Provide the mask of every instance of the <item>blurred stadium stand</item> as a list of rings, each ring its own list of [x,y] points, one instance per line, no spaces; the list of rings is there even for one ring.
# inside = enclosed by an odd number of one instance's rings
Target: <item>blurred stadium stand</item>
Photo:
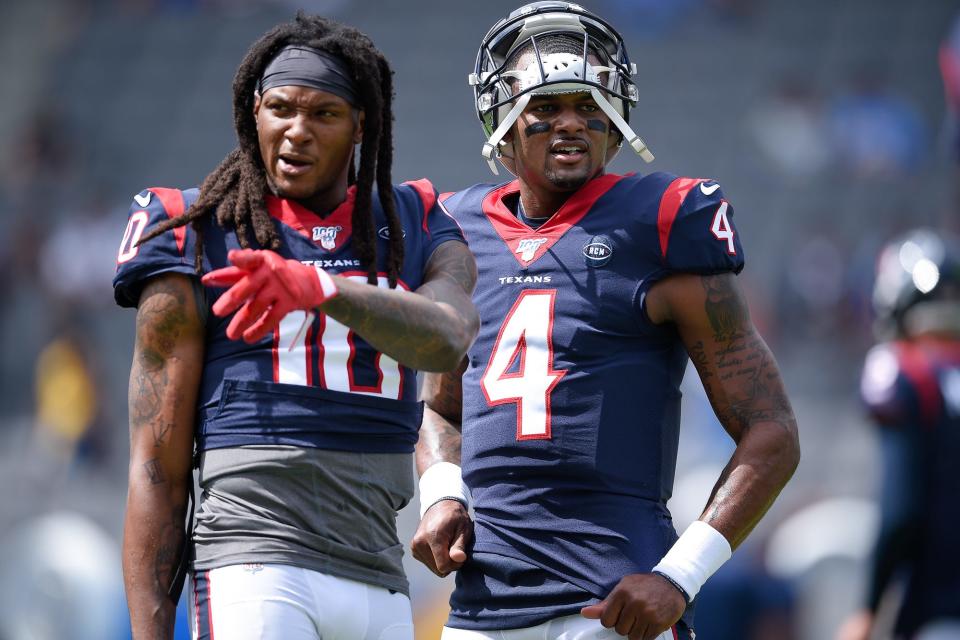
[[[617,172],[658,170],[719,179],[732,203],[748,255],[743,279],[758,323],[779,357],[801,425],[804,456],[799,473],[751,541],[760,547],[789,515],[827,498],[873,499],[875,445],[857,406],[856,387],[861,358],[872,338],[868,299],[875,251],[893,232],[922,224],[960,228],[957,164],[952,156],[936,52],[959,8],[953,0],[898,2],[891,0],[685,0],[668,9],[663,3],[635,0],[585,0],[583,4],[616,22],[639,69],[640,103],[631,120],[658,158],[649,169],[625,150],[612,165]],[[131,196],[146,186],[194,187],[233,146],[231,87],[233,74],[249,44],[267,28],[294,15],[295,2],[200,0],[34,0],[0,3],[0,55],[6,71],[0,89],[0,217],[6,230],[0,243],[0,327],[0,481],[5,486],[0,513],[0,543],[31,520],[65,508],[88,519],[119,544],[126,480],[126,381],[133,341],[134,315],[113,306],[109,283]],[[307,0],[301,5],[367,31],[392,62],[396,75],[395,181],[427,176],[443,191],[492,179],[479,155],[482,139],[466,80],[485,29],[520,3],[491,0],[484,2]],[[97,414],[63,419],[84,429],[53,446],[43,419],[51,375],[41,353],[66,340],[75,346],[90,380],[78,388],[96,396],[76,409]],[[687,389],[679,484],[688,475],[722,462],[730,451],[696,384]],[[792,633],[800,640],[820,640],[857,601],[856,589],[829,589],[830,581],[796,580],[798,611]],[[438,581],[408,559],[421,638],[434,638],[451,580]],[[867,75],[874,86],[862,111],[844,111]],[[849,145],[872,145],[868,160],[890,152],[891,163],[852,161]],[[409,539],[415,526],[415,504],[400,515],[402,538]],[[893,132],[903,121],[910,153],[898,154]],[[677,512],[695,513],[709,488]],[[835,560],[860,566],[855,550]]]

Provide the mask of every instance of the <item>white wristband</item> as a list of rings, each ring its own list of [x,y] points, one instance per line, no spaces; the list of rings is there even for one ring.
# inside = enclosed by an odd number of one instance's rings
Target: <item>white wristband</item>
[[[471,506],[471,502],[469,490],[462,480],[461,468],[457,465],[447,462],[440,462],[432,465],[424,472],[419,481],[420,501],[420,518],[432,506],[438,502],[448,499],[460,502],[469,510]]]
[[[707,523],[697,520],[691,524],[652,571],[664,574],[683,590],[691,602],[708,578],[732,556],[732,550],[729,543],[724,536]]]

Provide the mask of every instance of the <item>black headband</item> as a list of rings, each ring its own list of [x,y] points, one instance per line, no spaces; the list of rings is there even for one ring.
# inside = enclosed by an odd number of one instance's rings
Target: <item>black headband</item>
[[[261,95],[271,88],[282,86],[303,86],[331,93],[339,96],[355,107],[359,107],[356,89],[346,66],[342,60],[324,51],[303,45],[286,45],[267,66],[259,82],[259,91]]]

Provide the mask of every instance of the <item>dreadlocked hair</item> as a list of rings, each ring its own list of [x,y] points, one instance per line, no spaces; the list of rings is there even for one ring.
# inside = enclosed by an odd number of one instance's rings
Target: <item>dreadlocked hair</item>
[[[372,192],[375,183],[380,203],[385,213],[389,232],[389,252],[386,260],[389,286],[395,288],[404,257],[403,234],[395,203],[392,184],[392,72],[386,59],[367,36],[358,30],[318,16],[307,15],[301,10],[293,21],[276,26],[254,43],[239,66],[233,82],[233,112],[238,144],[202,182],[197,200],[180,216],[163,222],[141,238],[142,243],[171,229],[191,224],[197,235],[195,261],[197,273],[202,271],[203,225],[207,216],[213,212],[220,227],[233,229],[241,247],[251,248],[253,239],[259,246],[277,250],[281,245],[280,237],[266,209],[265,195],[269,190],[253,115],[254,95],[266,66],[286,45],[297,44],[320,49],[342,60],[350,72],[357,91],[359,106],[365,113],[358,168],[351,162],[347,183],[356,187],[352,219],[354,248],[371,284],[377,284],[377,238],[372,207]]]

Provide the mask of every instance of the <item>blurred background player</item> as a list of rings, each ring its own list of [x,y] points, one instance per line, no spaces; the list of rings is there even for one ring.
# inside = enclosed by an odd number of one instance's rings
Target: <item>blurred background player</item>
[[[479,335],[458,373],[426,375],[423,393],[427,406],[418,449],[422,521],[412,544],[414,555],[440,576],[458,570],[444,639],[608,638],[693,638],[693,601],[702,585],[756,525],[794,471],[799,458],[796,423],[773,357],[754,327],[734,276],[743,268],[743,252],[730,207],[717,182],[656,173],[647,176],[606,174],[606,165],[624,142],[647,162],[654,158],[627,121],[638,94],[622,39],[609,23],[578,6],[564,2],[536,2],[518,9],[487,32],[470,79],[487,140],[482,153],[496,173],[494,157],[519,179],[499,185],[479,184],[445,198],[443,204],[463,227],[480,268],[474,300],[483,321]],[[718,418],[737,445],[701,516],[678,539],[666,506],[674,481],[679,431],[679,385],[689,359],[693,360]],[[472,496],[475,524],[467,515]]]
[[[392,186],[392,84],[389,64],[366,36],[354,29],[302,13],[293,21],[276,26],[252,45],[235,75],[233,103],[239,145],[196,190],[148,189],[135,196],[118,258],[114,295],[121,306],[137,306],[137,332],[129,390],[131,453],[123,551],[124,576],[134,638],[170,638],[185,561],[192,560],[193,637],[226,639],[413,638],[411,611],[395,515],[412,497],[411,457],[421,415],[414,369],[447,370],[460,361],[476,330],[476,315],[468,298],[475,276],[474,262],[455,223],[436,206],[436,193],[427,180]],[[194,460],[196,442],[201,493],[195,529],[184,531]],[[200,273],[213,285],[231,283],[256,295],[231,301],[200,285]],[[260,318],[263,301],[280,326],[269,336]],[[257,287],[267,274],[276,276],[275,287]]]
[[[917,640],[946,640],[960,637],[960,557],[956,552],[960,485],[957,463],[960,458],[960,244],[956,237],[928,228],[910,232],[887,245],[880,255],[873,298],[881,341],[868,352],[861,384],[862,398],[878,430],[883,467],[879,497],[880,521],[870,571],[865,609],[849,619],[837,636],[842,640],[885,638]],[[892,631],[884,622],[892,621]]]

